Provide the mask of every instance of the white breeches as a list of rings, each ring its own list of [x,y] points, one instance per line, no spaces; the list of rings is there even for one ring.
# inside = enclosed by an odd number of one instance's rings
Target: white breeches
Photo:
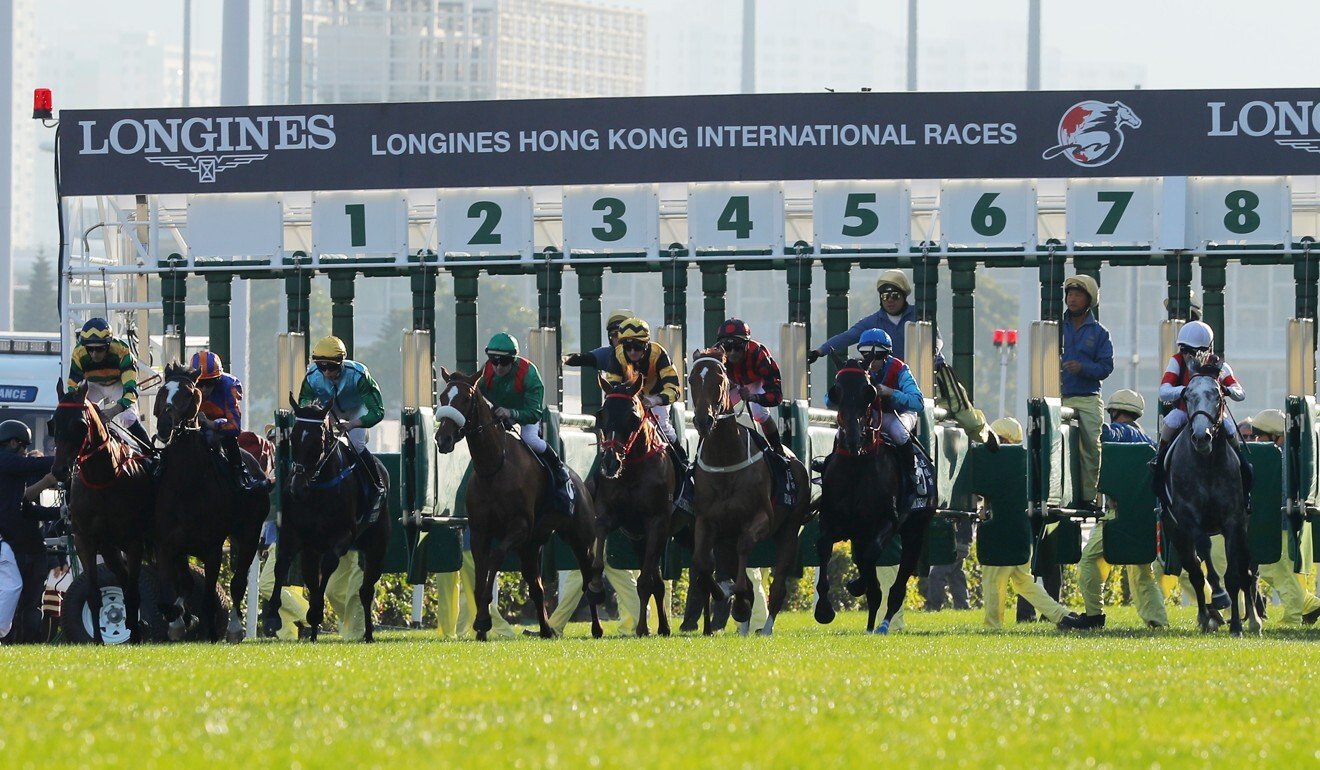
[[[1161,432],[1161,440],[1170,440],[1188,423],[1189,417],[1186,411],[1178,407],[1169,411],[1164,418],[1164,428]],[[1229,436],[1237,436],[1237,428],[1234,420],[1226,411],[1222,420],[1222,426]]]
[[[916,413],[908,412],[897,414],[890,412],[885,412],[882,417],[881,424],[881,430],[890,443],[896,446],[904,446],[910,439],[911,431],[915,429],[918,417]]]
[[[678,442],[678,436],[669,418],[670,408],[668,404],[650,407],[651,414],[656,418],[660,429],[669,443],[674,444]]]
[[[539,430],[539,424],[534,423],[520,426],[519,430],[522,441],[538,455],[543,454],[547,448],[547,444],[540,435]]]
[[[758,403],[748,401],[747,406],[752,416],[757,423],[764,423],[771,416],[768,408]],[[731,405],[736,406],[742,402],[740,390],[737,386],[731,386],[730,397]],[[764,387],[762,383],[758,382],[752,385],[745,386],[750,394],[764,394]]]
[[[360,451],[366,448],[368,436],[368,432],[366,428],[359,427],[348,430],[348,438],[355,450]],[[366,414],[366,406],[360,406],[358,409],[351,412],[345,412],[335,408],[332,410],[335,417],[344,420],[352,420]]]
[[[113,385],[105,385],[87,381],[87,396],[89,400],[103,407],[117,402],[123,397],[124,393],[122,386],[117,384]],[[140,421],[135,406],[130,406],[112,419],[126,428]]]

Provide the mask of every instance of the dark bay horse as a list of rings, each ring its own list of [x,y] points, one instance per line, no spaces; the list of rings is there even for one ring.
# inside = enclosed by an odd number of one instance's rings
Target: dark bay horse
[[[230,620],[224,638],[234,644],[244,639],[243,606],[250,566],[258,548],[261,528],[270,508],[269,490],[242,491],[205,439],[198,418],[203,396],[197,385],[198,370],[170,363],[166,368],[164,386],[156,398],[155,413],[158,434],[167,440],[160,458],[162,465],[156,494],[155,521],[156,562],[164,587],[161,612],[168,621],[170,638],[182,639],[191,618],[183,599],[191,587],[192,576],[187,556],[195,556],[203,560],[208,607],[192,608],[204,617],[206,637],[213,642],[219,640],[219,629],[215,628],[217,584],[226,538],[231,544]],[[243,458],[254,478],[265,473],[254,458],[243,451]]]
[[[746,564],[757,541],[773,536],[776,541],[776,562],[767,607],[769,615],[761,634],[770,635],[786,596],[786,585],[795,566],[800,530],[809,518],[809,481],[805,466],[794,457],[789,461],[799,492],[796,506],[789,508],[772,503],[772,474],[749,430],[738,422],[730,400],[730,382],[723,348],[696,351],[688,380],[694,407],[694,423],[701,438],[695,459],[694,490],[695,526],[691,590],[701,590],[715,603],[733,595],[732,616],[740,625],[739,633],[748,634],[753,595]],[[703,633],[714,633],[709,616],[705,617]],[[733,569],[732,576],[723,571]]]
[[[489,607],[496,575],[509,552],[516,552],[536,612],[542,638],[555,637],[545,610],[544,591],[540,575],[542,549],[552,534],[558,533],[571,550],[583,576],[583,584],[591,609],[593,637],[603,636],[597,605],[603,598],[603,583],[593,557],[596,519],[593,502],[578,474],[568,469],[574,488],[575,514],[567,515],[546,505],[551,494],[546,475],[530,449],[518,437],[507,432],[494,415],[490,402],[476,389],[477,378],[440,368],[446,385],[437,400],[435,442],[440,453],[450,453],[460,439],[467,439],[473,472],[468,484],[466,502],[475,572],[476,616],[473,627],[478,640],[485,641],[492,626]]]
[[[283,586],[287,584],[289,567],[295,555],[299,556],[309,601],[307,617],[310,641],[316,642],[324,615],[325,590],[330,578],[343,556],[351,550],[360,552],[364,577],[359,592],[365,623],[364,642],[372,642],[374,633],[373,608],[376,584],[382,572],[390,534],[390,516],[387,508],[389,476],[379,460],[372,458],[377,464],[377,478],[384,480],[387,488],[376,511],[365,511],[369,494],[355,466],[361,460],[347,444],[327,407],[316,405],[301,408],[290,393],[290,404],[296,418],[290,437],[291,464],[286,497],[279,524],[279,546],[276,552],[275,583],[263,615],[266,633],[273,636],[280,626],[279,611]]]
[[[603,573],[606,537],[614,530],[621,527],[643,559],[637,589],[641,607],[637,625],[637,636],[648,636],[648,605],[653,596],[657,609],[657,633],[668,637],[670,630],[665,603],[665,589],[661,571],[661,560],[672,529],[675,470],[649,410],[643,407],[637,395],[643,382],[638,378],[614,387],[606,394],[603,407],[597,417],[597,429],[601,439],[601,455],[597,476],[588,482],[593,489],[596,512],[596,541],[593,567],[598,575]]]
[[[135,643],[144,640],[139,623],[140,599],[139,574],[151,527],[153,504],[153,477],[147,458],[141,455],[138,448],[107,428],[99,409],[86,399],[86,385],[64,393],[62,382],[57,385],[62,394],[50,425],[56,446],[52,473],[59,478],[69,478],[68,504],[77,556],[90,581],[88,602],[93,618],[92,626],[94,642],[103,643],[101,631],[101,587],[98,580],[97,557],[102,556],[123,589],[130,640]]]
[[[1222,428],[1226,407],[1224,390],[1219,380],[1219,368],[1213,360],[1201,366],[1190,379],[1183,393],[1190,420],[1169,449],[1166,462],[1169,494],[1173,508],[1164,510],[1163,526],[1178,553],[1196,594],[1199,626],[1206,634],[1215,631],[1223,622],[1220,612],[1207,604],[1202,565],[1210,566],[1210,535],[1222,533],[1225,539],[1227,562],[1225,581],[1231,610],[1229,631],[1235,636],[1243,635],[1240,594],[1244,596],[1248,623],[1253,633],[1262,630],[1257,608],[1257,583],[1248,543],[1248,527],[1241,465]]]
[[[825,470],[818,507],[820,515],[820,533],[816,548],[820,567],[817,571],[814,617],[819,623],[828,624],[836,617],[829,596],[828,564],[835,542],[851,540],[853,558],[866,597],[868,613],[866,631],[872,631],[884,593],[876,578],[876,568],[883,545],[893,534],[897,520],[897,496],[901,493],[903,480],[894,453],[882,444],[880,431],[872,424],[877,393],[860,361],[849,361],[838,370],[828,398],[837,411],[840,431],[837,447]]]

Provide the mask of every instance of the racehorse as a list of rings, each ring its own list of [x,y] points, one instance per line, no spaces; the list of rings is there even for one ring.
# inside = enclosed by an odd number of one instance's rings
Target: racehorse
[[[485,641],[492,626],[489,607],[496,575],[509,551],[516,552],[538,618],[540,637],[552,639],[555,635],[546,612],[540,570],[542,549],[552,534],[558,533],[571,550],[583,577],[583,584],[591,609],[593,637],[603,636],[597,606],[603,598],[603,584],[592,555],[595,521],[594,505],[579,476],[566,467],[574,488],[574,513],[551,510],[549,480],[531,450],[499,423],[488,400],[476,388],[477,377],[440,369],[447,386],[439,396],[435,440],[440,453],[452,452],[458,440],[466,437],[471,455],[472,476],[468,484],[466,501],[475,571],[476,616],[473,627],[478,640]]]
[[[310,641],[316,642],[323,617],[326,586],[343,556],[351,550],[359,551],[364,575],[359,593],[365,620],[364,642],[373,642],[374,624],[372,614],[376,584],[381,574],[390,535],[390,519],[387,507],[389,476],[377,458],[377,478],[384,480],[386,491],[375,510],[366,510],[371,492],[355,469],[362,459],[350,448],[328,407],[316,404],[301,408],[290,393],[289,400],[296,419],[290,437],[290,475],[286,485],[287,494],[281,515],[273,592],[265,607],[264,622],[266,633],[273,636],[280,626],[279,611],[283,586],[287,583],[289,566],[295,555],[300,555],[304,584],[309,592],[308,624]]]
[[[1261,624],[1257,609],[1257,580],[1249,549],[1246,507],[1239,460],[1222,428],[1226,405],[1217,359],[1212,359],[1198,367],[1182,393],[1189,417],[1186,427],[1176,436],[1166,459],[1169,498],[1172,505],[1164,510],[1162,521],[1193,586],[1198,605],[1198,622],[1203,632],[1212,633],[1224,622],[1218,610],[1207,605],[1201,562],[1210,566],[1210,535],[1222,533],[1225,539],[1227,562],[1225,581],[1231,610],[1230,631],[1233,636],[1242,636],[1239,593],[1244,595],[1248,623],[1252,632],[1260,632]],[[1218,578],[1209,567],[1211,586],[1218,591]]]
[[[838,446],[825,471],[818,506],[820,514],[820,535],[816,546],[820,566],[817,576],[814,616],[819,623],[828,624],[836,617],[829,596],[828,566],[835,542],[851,539],[853,558],[866,599],[868,612],[866,631],[873,631],[883,594],[876,578],[876,566],[884,543],[892,536],[897,520],[897,495],[901,493],[903,481],[895,455],[881,443],[881,433],[872,423],[877,393],[862,365],[855,360],[846,362],[838,371],[828,398],[837,411],[840,433]]]
[[[722,348],[696,351],[688,380],[694,406],[694,423],[701,438],[695,459],[694,490],[695,526],[691,590],[700,590],[717,603],[733,595],[732,615],[742,634],[748,633],[752,604],[752,589],[746,565],[755,543],[772,535],[776,541],[776,562],[768,604],[769,617],[759,633],[769,636],[786,597],[786,582],[795,566],[800,530],[809,517],[809,483],[805,465],[791,457],[789,465],[800,494],[792,509],[772,501],[772,472],[752,437],[750,429],[738,423],[729,395],[730,381]],[[713,633],[710,617],[705,618],[703,633]],[[722,570],[717,583],[715,571],[717,563]],[[723,572],[737,565],[733,576]]]
[[[56,442],[52,472],[56,477],[69,479],[68,504],[76,552],[89,580],[88,604],[93,620],[92,625],[94,643],[103,644],[101,629],[101,592],[96,565],[99,554],[114,574],[123,590],[130,642],[141,642],[139,574],[151,523],[153,480],[148,461],[128,439],[109,430],[98,408],[86,399],[86,385],[65,392],[61,381],[57,384],[60,401],[49,424]]]
[[[192,576],[187,556],[198,556],[204,564],[208,607],[197,608],[205,619],[207,637],[214,643],[220,636],[215,624],[216,587],[222,562],[224,541],[228,538],[231,546],[230,617],[225,640],[236,644],[244,639],[242,602],[247,588],[249,568],[258,548],[261,529],[270,507],[268,490],[242,491],[239,479],[232,478],[227,464],[222,465],[205,438],[197,417],[203,398],[197,384],[198,370],[181,365],[167,364],[163,387],[154,404],[158,435],[165,437],[155,505],[155,541],[157,566],[164,585],[161,612],[168,621],[170,638],[181,639],[190,620],[183,599],[191,587]],[[248,452],[241,453],[254,477],[265,472]],[[176,597],[174,604],[167,603],[170,595]]]
[[[643,407],[638,397],[643,380],[636,378],[611,388],[597,417],[598,431],[601,437],[601,455],[597,475],[587,483],[593,488],[596,513],[594,568],[597,574],[603,573],[606,537],[616,528],[622,528],[642,556],[642,568],[636,585],[641,607],[637,627],[637,636],[648,636],[648,603],[653,596],[657,609],[657,633],[668,637],[670,630],[664,599],[665,589],[660,567],[666,543],[671,533],[675,471],[649,410]]]

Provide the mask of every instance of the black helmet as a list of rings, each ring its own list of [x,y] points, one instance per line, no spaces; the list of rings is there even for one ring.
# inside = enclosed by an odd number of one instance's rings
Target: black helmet
[[[30,430],[26,424],[19,420],[7,420],[0,423],[0,445],[16,439],[20,440],[25,444],[30,445],[32,441],[32,435]]]

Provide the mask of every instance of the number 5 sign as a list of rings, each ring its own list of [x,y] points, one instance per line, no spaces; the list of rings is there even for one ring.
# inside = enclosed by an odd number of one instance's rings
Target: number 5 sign
[[[910,196],[907,181],[839,182],[820,181],[815,184],[813,204],[813,245],[816,253],[907,250],[910,240]]]
[[[1036,241],[1036,189],[1033,181],[972,180],[967,182],[949,181],[943,183],[941,190],[940,217],[942,240],[949,246],[969,246],[1033,248]]]

